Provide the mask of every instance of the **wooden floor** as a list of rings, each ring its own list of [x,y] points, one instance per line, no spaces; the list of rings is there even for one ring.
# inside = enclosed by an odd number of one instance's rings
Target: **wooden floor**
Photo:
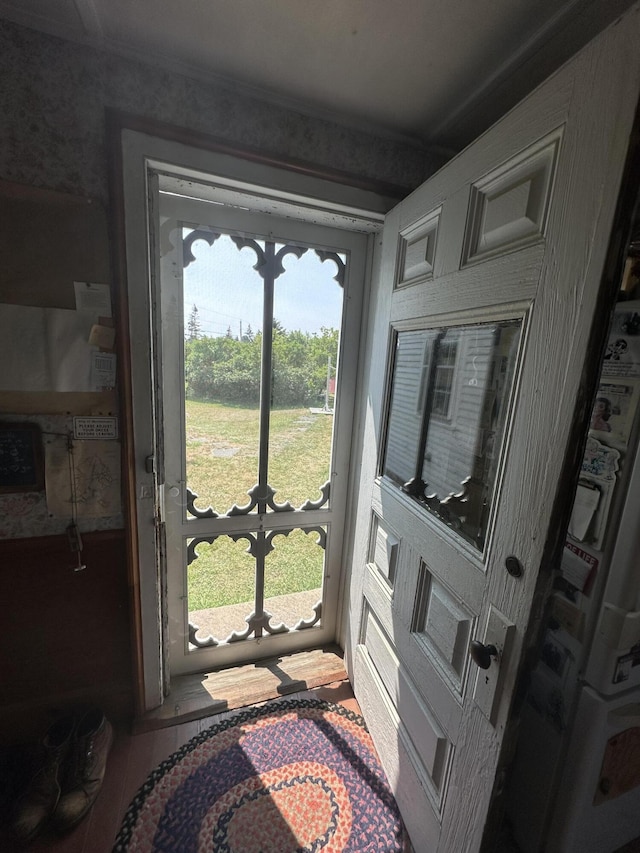
[[[5,853],[25,853],[29,851],[49,851],[53,853],[110,853],[123,817],[130,802],[151,771],[162,761],[198,733],[235,712],[232,711],[136,734],[118,731],[108,761],[106,777],[100,794],[91,812],[75,831],[62,839],[43,836],[27,848],[18,847],[11,842],[6,833],[0,837],[0,849]],[[359,709],[348,681],[342,680],[328,685],[291,694],[288,698],[303,698],[314,697],[338,703],[359,713]]]
[[[264,660],[207,674],[201,673],[172,677],[171,691],[161,707],[145,715],[136,725],[135,731],[139,732],[196,719],[255,704],[346,679],[342,652],[336,645]]]
[[[186,742],[210,726],[237,712],[229,710],[222,713],[170,725],[167,720],[153,721],[146,731],[131,732],[118,730],[110,753],[103,787],[93,809],[76,830],[62,838],[44,835],[27,848],[14,845],[1,822],[8,815],[0,813],[0,852],[12,853],[111,853],[113,843],[129,804],[151,771]],[[314,697],[338,703],[360,714],[360,710],[348,681],[344,678],[325,685],[290,693],[287,698],[305,698]],[[494,853],[519,853],[518,847],[502,834]],[[640,853],[640,838],[620,849],[617,853]],[[280,688],[286,692],[294,680],[285,680],[285,686]],[[257,691],[264,691],[264,684],[255,686]],[[190,706],[189,714],[195,710]]]

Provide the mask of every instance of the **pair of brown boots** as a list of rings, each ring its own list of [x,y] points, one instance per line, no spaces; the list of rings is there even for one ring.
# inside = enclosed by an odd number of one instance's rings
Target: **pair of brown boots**
[[[51,726],[43,740],[44,762],[17,803],[13,823],[15,837],[24,844],[29,843],[46,827],[50,826],[58,832],[63,833],[73,829],[85,816],[95,801],[103,782],[108,754],[113,740],[113,728],[100,709],[91,709],[78,716],[72,715],[64,716]]]

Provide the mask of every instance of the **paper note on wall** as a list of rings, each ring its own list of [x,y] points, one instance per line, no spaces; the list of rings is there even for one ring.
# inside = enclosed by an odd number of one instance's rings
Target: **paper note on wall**
[[[76,307],[78,311],[85,311],[90,313],[95,317],[112,317],[110,287],[105,284],[98,284],[87,282],[74,282],[74,287],[76,302]]]
[[[568,528],[569,534],[574,538],[581,541],[585,539],[600,500],[600,491],[595,487],[583,484],[577,486],[571,517]]]
[[[93,320],[89,314],[68,309],[40,308],[5,304],[0,306],[0,391],[26,391],[87,392],[96,390],[92,384],[92,354],[96,351],[89,342]]]
[[[98,518],[118,515],[121,510],[120,469],[120,444],[114,441],[74,441],[71,457],[71,465],[66,439],[53,437],[45,442],[45,474],[48,512],[57,517]]]
[[[100,352],[93,352],[91,363],[91,391],[106,391],[115,388],[116,364],[116,354]]]

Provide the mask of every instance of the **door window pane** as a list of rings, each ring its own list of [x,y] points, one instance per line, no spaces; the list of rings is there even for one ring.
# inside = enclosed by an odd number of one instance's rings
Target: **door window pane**
[[[322,595],[326,533],[325,528],[316,528],[312,530],[295,529],[287,533],[273,535],[272,541],[273,549],[267,556],[265,562],[265,608],[272,616],[272,624],[284,623],[289,629],[300,625],[301,620],[305,623],[319,624]]]
[[[283,259],[284,272],[275,279],[273,298],[273,340],[269,464],[269,481],[275,492],[275,504],[289,503],[298,509],[306,500],[316,501],[321,499],[321,487],[330,479],[330,463],[340,330],[342,322],[343,286],[336,278],[345,270],[346,257],[308,250],[298,258],[292,254]]]
[[[258,479],[260,419],[259,412],[260,390],[261,336],[263,308],[263,283],[254,268],[256,255],[248,249],[239,250],[230,236],[202,229],[183,229],[184,260],[184,327],[186,478],[189,491],[198,496],[194,503],[196,513],[210,507],[219,514],[224,514],[234,505],[247,504],[247,494]]]
[[[445,523],[482,551],[486,538],[520,337],[521,320],[512,320],[493,323],[398,333],[392,383],[388,433],[383,472]]]
[[[433,342],[437,333],[431,330],[405,331],[397,335],[394,357],[393,380],[391,390],[391,400],[388,420],[384,474],[402,485],[411,480],[415,473],[419,449],[431,358]]]
[[[343,289],[347,263],[347,254],[219,233],[209,228],[184,228],[182,232],[184,265],[183,280],[185,466],[188,492],[187,509],[188,516],[219,515],[321,506],[329,503],[330,463],[338,369],[338,357],[343,308]]]

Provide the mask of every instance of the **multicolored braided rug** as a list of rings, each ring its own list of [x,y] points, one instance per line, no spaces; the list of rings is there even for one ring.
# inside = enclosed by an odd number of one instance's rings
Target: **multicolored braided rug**
[[[317,700],[290,700],[273,703],[232,716],[195,737],[162,764],[149,777],[130,805],[115,843],[114,853],[318,853],[400,853],[407,848],[399,813],[362,718],[339,705]]]

